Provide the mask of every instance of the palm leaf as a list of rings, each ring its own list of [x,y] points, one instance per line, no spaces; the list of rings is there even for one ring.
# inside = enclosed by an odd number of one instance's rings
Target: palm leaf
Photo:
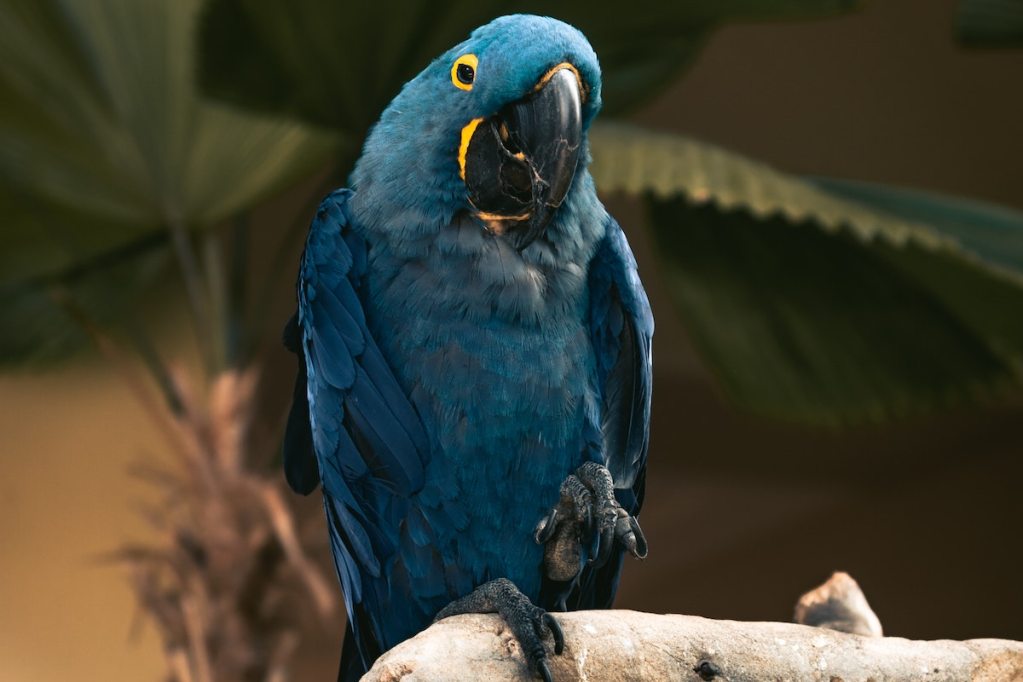
[[[705,143],[620,125],[597,126],[592,134],[593,170],[599,188],[645,196],[657,239],[666,283],[702,355],[731,399],[751,409],[775,416],[827,423],[877,418],[938,406],[997,390],[1018,381],[1023,342],[1023,283],[1018,255],[1023,237],[1023,217],[1006,210],[925,195],[796,178]]]
[[[130,317],[147,292],[168,270],[167,232],[158,229],[141,234],[129,241],[122,241],[123,234],[132,234],[130,227],[98,219],[55,204],[12,194],[8,188],[0,187],[0,201],[5,207],[4,228],[0,233],[0,366],[37,366],[65,358],[90,342],[90,327],[108,328]],[[118,245],[104,250],[100,246],[109,242]]]
[[[961,42],[969,47],[992,48],[1023,47],[1023,3],[1019,0],[960,0],[956,15],[956,32]]]
[[[232,110],[224,105],[200,100],[193,81],[194,28],[200,4],[197,0],[63,2],[59,0],[11,0],[0,6],[0,192],[8,219],[0,235],[4,264],[2,327],[7,339],[22,338],[15,346],[27,351],[34,338],[41,348],[63,348],[67,344],[51,343],[55,337],[80,337],[75,332],[56,332],[58,324],[37,326],[25,323],[49,296],[36,284],[60,280],[63,273],[102,254],[120,253],[121,248],[173,224],[187,230],[207,227],[251,205],[320,165],[338,141],[335,137],[294,123]],[[126,273],[148,271],[137,264],[124,264],[117,277],[119,291],[143,285],[143,279],[133,283]],[[134,297],[109,296],[111,314],[97,317],[114,320],[125,312],[114,303]],[[102,307],[105,296],[85,293],[85,280],[78,281],[82,296]],[[0,361],[16,361],[24,352],[8,352],[5,344]],[[39,319],[59,319],[40,313]]]

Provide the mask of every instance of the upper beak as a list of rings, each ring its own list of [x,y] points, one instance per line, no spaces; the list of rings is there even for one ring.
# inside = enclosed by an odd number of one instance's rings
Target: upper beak
[[[562,64],[548,72],[530,95],[505,107],[494,116],[474,123],[465,153],[463,170],[470,201],[480,218],[494,231],[506,235],[516,249],[522,250],[540,236],[567,194],[576,171],[582,138],[581,82],[574,68],[567,64]]]

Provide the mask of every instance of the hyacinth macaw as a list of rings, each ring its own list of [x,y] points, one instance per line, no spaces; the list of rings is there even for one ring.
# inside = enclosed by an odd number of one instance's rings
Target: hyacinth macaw
[[[357,679],[380,653],[427,627],[434,619],[465,612],[497,612],[508,622],[533,673],[551,679],[545,639],[561,654],[564,636],[550,610],[611,607],[625,552],[645,557],[646,544],[636,518],[643,500],[650,410],[652,316],[624,233],[598,200],[588,166],[587,131],[602,102],[598,58],[581,32],[552,18],[520,15],[497,18],[442,55],[402,88],[368,136],[347,188],[326,197],[312,222],[300,268],[297,313],[286,329],[285,341],[299,356],[299,371],[283,450],[289,485],[305,495],[321,485],[335,563],[344,592],[348,621],[340,678]]]

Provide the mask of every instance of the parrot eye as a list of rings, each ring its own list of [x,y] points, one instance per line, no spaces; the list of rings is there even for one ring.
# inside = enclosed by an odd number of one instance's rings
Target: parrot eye
[[[472,54],[467,54],[458,58],[453,65],[451,71],[451,79],[453,84],[460,89],[468,91],[471,90],[475,77],[476,68],[478,64],[478,60],[476,56]]]

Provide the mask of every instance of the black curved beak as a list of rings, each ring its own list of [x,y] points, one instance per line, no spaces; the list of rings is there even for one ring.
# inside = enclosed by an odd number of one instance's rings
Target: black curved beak
[[[493,231],[505,235],[516,249],[522,250],[541,235],[569,191],[577,167],[582,135],[581,104],[582,96],[581,83],[574,69],[565,63],[547,73],[530,95],[505,107],[495,116],[476,122],[465,152],[463,171],[470,201],[480,219]]]

